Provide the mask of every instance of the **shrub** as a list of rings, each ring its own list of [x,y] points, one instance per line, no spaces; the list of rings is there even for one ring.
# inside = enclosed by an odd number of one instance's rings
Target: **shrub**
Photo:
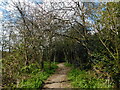
[[[74,86],[72,87],[79,88],[111,88],[112,86],[113,85],[108,85],[105,81],[105,79],[100,79],[94,76],[93,76],[89,73],[85,71],[82,71],[78,69],[73,69],[69,72],[68,77],[69,81],[70,80],[72,85]]]
[[[21,88],[38,88],[42,87],[43,81],[47,79],[50,75],[54,73],[57,67],[56,64],[52,63],[51,68],[52,69],[49,69],[49,65],[48,62],[45,62],[45,66],[44,71],[40,71],[41,69],[37,67],[37,69],[35,64],[32,64],[28,66],[23,67],[22,70],[23,72],[29,74],[30,76],[30,78],[25,79],[21,79],[23,80],[19,83],[18,87]]]

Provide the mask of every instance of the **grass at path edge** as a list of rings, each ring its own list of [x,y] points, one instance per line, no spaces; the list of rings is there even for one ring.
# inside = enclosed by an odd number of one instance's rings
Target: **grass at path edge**
[[[70,80],[70,82],[73,88],[111,88],[114,86],[112,84],[108,83],[107,79],[99,78],[98,78],[94,76],[94,72],[90,71],[81,70],[77,68],[73,68],[75,67],[71,64],[67,63],[65,63],[65,66],[70,67],[72,68],[70,72],[68,74],[68,80]]]

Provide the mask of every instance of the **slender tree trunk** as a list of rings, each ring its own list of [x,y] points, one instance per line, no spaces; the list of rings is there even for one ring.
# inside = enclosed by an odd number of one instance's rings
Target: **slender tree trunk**
[[[41,65],[41,69],[44,70],[44,64],[45,56],[43,51],[42,56]]]

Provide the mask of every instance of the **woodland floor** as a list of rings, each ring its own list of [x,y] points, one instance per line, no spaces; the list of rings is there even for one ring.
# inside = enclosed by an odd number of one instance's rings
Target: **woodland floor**
[[[58,68],[55,73],[46,80],[44,85],[43,88],[43,89],[50,88],[70,88],[71,86],[67,78],[67,74],[70,70],[70,67],[67,67],[63,64],[65,63],[61,63],[57,65],[58,67]]]

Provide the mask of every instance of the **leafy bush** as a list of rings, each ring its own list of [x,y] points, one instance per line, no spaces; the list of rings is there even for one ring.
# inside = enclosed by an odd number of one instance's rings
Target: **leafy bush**
[[[36,72],[37,69],[37,71],[41,69],[38,69],[41,67],[39,67],[35,64],[31,64],[28,66],[24,66],[21,70],[22,73],[31,73]]]
[[[81,71],[78,69],[73,69],[69,72],[68,77],[69,81],[70,80],[72,85],[74,86],[72,87],[81,88],[111,88],[112,86],[113,85],[108,85],[105,81],[105,79],[101,79],[97,78],[94,76],[93,76],[89,73],[85,71]]]
[[[24,79],[20,82],[18,86],[20,87],[18,88],[38,88],[42,87],[43,81],[47,79],[50,75],[54,73],[57,67],[56,64],[52,63],[51,68],[52,69],[49,69],[49,65],[48,62],[45,62],[45,66],[44,71],[40,71],[40,69],[38,68],[35,69],[36,65],[34,64],[32,64],[28,66],[23,67],[22,70],[23,72],[28,73],[30,74],[30,78]]]
[[[92,59],[93,63],[94,61],[93,67],[95,67],[101,71],[108,74],[109,75],[105,75],[105,77],[109,77],[107,78],[111,77],[111,82],[115,84],[116,84],[115,86],[115,88],[117,84],[119,87],[120,80],[120,72],[119,74],[120,71],[119,66],[117,60],[111,59],[109,58],[113,58],[109,56],[108,58],[107,56],[100,53],[96,53],[92,55],[94,56]]]
[[[40,72],[35,75],[32,75],[31,78],[30,77],[27,81],[26,79],[21,81],[21,83],[19,85],[20,88],[38,88],[42,86],[43,80],[44,80],[50,75],[46,75],[48,74],[43,72],[40,73]]]
[[[64,65],[68,67],[71,67],[73,65],[69,63],[67,61]]]

